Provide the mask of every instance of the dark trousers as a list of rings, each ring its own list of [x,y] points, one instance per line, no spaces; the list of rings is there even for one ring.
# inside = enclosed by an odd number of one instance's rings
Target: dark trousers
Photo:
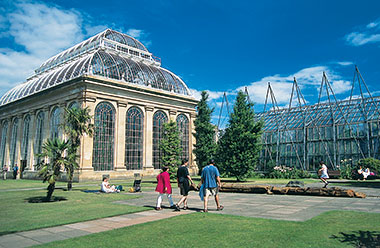
[[[17,171],[13,171],[13,176],[15,180],[17,177]]]

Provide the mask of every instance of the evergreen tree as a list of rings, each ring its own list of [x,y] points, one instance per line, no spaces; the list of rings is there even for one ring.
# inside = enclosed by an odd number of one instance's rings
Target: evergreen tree
[[[230,115],[229,121],[224,133],[218,143],[217,155],[216,160],[221,167],[221,171],[228,176],[233,176],[239,181],[241,181],[252,175],[259,157],[261,150],[261,138],[263,123],[262,121],[256,121],[252,102],[248,101],[246,94],[240,91],[237,96],[233,111]]]
[[[194,120],[195,130],[194,137],[196,138],[196,142],[194,152],[199,170],[199,174],[201,172],[203,167],[206,166],[209,160],[214,157],[216,150],[216,145],[214,137],[216,136],[215,130],[215,126],[211,124],[211,116],[214,109],[209,108],[207,101],[208,99],[208,94],[206,91],[202,91],[201,95],[201,99],[197,105],[197,115],[195,121]]]
[[[168,171],[172,179],[176,177],[177,169],[181,162],[180,159],[180,155],[182,150],[180,144],[180,140],[176,122],[172,121],[163,124],[163,137],[160,143],[161,157],[162,166],[166,166],[170,169]]]

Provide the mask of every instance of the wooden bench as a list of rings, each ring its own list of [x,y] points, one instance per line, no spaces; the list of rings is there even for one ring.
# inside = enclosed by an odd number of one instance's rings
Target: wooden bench
[[[328,174],[330,178],[339,178],[340,174],[340,170],[328,170]],[[318,171],[318,176],[320,177],[321,175],[321,171]]]

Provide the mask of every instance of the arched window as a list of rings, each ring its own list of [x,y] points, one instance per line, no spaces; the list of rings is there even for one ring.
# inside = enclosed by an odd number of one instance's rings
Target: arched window
[[[6,165],[5,164],[5,150],[7,138],[8,128],[8,122],[5,121],[3,124],[1,132],[0,147],[0,162],[1,162],[0,166]]]
[[[143,113],[139,108],[135,107],[130,107],[127,113],[126,122],[125,152],[125,163],[126,169],[131,170],[138,169],[142,169],[143,161],[143,139],[144,117]]]
[[[16,157],[16,149],[18,133],[18,118],[17,118],[15,119],[14,119],[13,123],[11,136],[10,149],[10,166],[13,168],[14,165],[17,164]]]
[[[21,160],[27,160],[29,156],[29,139],[30,121],[30,116],[28,115],[24,118],[23,131],[22,141],[21,150]]]
[[[102,171],[113,170],[114,166],[114,144],[115,122],[115,111],[113,107],[110,103],[104,102],[100,102],[96,108],[94,117],[95,121],[93,141],[93,159],[92,163],[95,171]]]
[[[50,131],[51,137],[52,139],[57,138],[59,138],[59,131],[60,119],[60,115],[61,113],[60,108],[56,107],[57,108],[54,108],[51,114],[51,120]]]
[[[44,112],[39,112],[38,116],[37,114],[36,125],[36,133],[35,138],[34,153],[36,154],[40,154],[42,151],[43,136],[44,124],[44,119],[45,115]],[[40,161],[40,159],[38,156],[37,158],[37,163],[41,162]]]
[[[68,107],[69,109],[74,108],[79,108],[79,104],[75,101],[73,102],[71,102]]]
[[[182,151],[181,155],[181,159],[189,159],[189,121],[185,114],[181,114],[179,115],[178,115],[176,120],[180,138]]]
[[[162,111],[158,111],[154,114],[153,119],[153,165],[155,169],[160,169],[161,167],[161,161],[160,142],[161,141],[163,134],[163,124],[168,122],[168,118],[166,114]]]

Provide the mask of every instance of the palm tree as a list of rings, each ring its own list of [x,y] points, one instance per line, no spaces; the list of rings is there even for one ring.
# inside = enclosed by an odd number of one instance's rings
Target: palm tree
[[[49,183],[47,195],[47,201],[50,201],[53,193],[55,189],[55,183],[60,175],[63,168],[66,167],[69,162],[64,156],[65,151],[67,150],[69,146],[68,144],[69,143],[57,138],[49,139],[45,141],[42,147],[42,153],[36,155],[41,158],[42,158],[40,163],[37,165],[39,170],[38,175],[43,177],[43,182],[47,182]]]
[[[85,134],[92,136],[93,132],[93,124],[90,124],[92,117],[89,113],[90,111],[88,107],[84,108],[65,108],[65,118],[63,126],[65,133],[66,133],[69,146],[67,150],[67,154],[66,158],[69,162],[65,167],[67,175],[68,180],[68,184],[67,186],[68,190],[72,190],[72,184],[74,171],[79,168],[78,160],[79,158],[78,152],[80,145],[80,141],[81,137]]]

